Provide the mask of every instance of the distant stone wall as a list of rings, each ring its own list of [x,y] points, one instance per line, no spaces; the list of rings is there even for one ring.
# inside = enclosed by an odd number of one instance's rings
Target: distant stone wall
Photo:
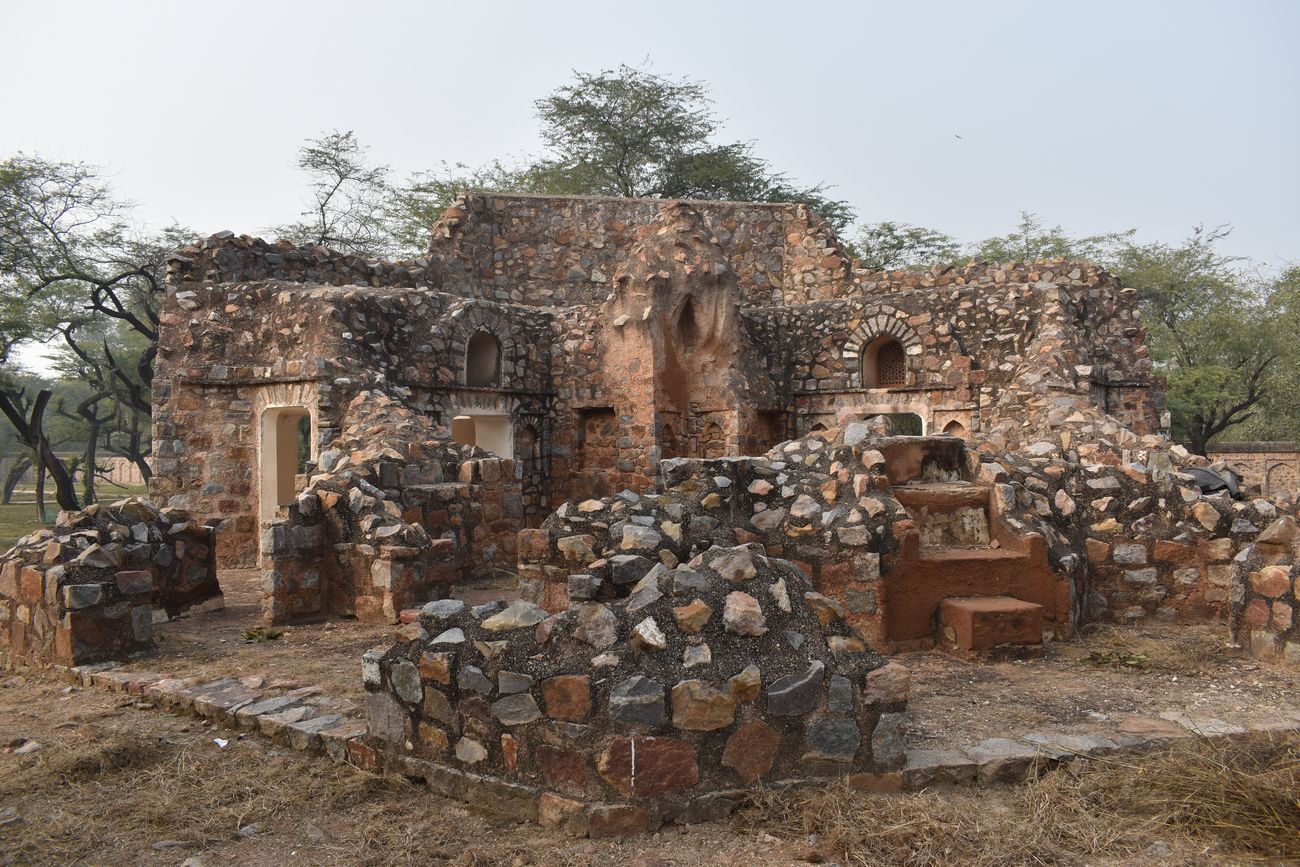
[[[175,616],[197,605],[221,605],[221,593],[216,579],[212,530],[196,523],[184,511],[158,508],[147,501],[134,498],[111,504],[95,504],[80,512],[61,512],[55,525],[20,539],[0,560],[0,650],[12,661],[51,663],[67,666],[120,658],[131,652],[151,648],[155,613]]]
[[[1207,445],[1208,456],[1211,460],[1226,462],[1241,474],[1244,482],[1266,496],[1295,498],[1300,496],[1300,446],[1292,442],[1220,442]]]
[[[605,603],[590,601],[555,616],[524,600],[469,608],[455,599],[426,605],[408,640],[362,661],[370,731],[405,774],[424,778],[435,789],[484,809],[598,838],[646,832],[668,822],[695,822],[727,815],[745,789],[771,782],[847,777],[851,784],[871,788],[903,765],[908,676],[906,670],[879,657],[852,635],[836,604],[810,589],[798,567],[747,548],[713,549],[671,569],[661,565],[640,580],[629,598]]]

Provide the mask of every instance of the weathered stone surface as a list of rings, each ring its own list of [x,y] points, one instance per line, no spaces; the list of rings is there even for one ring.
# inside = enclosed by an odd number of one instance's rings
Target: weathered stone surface
[[[904,764],[906,754],[905,741],[907,716],[905,712],[882,713],[872,733],[871,742],[872,757],[877,767],[885,769],[898,769]]]
[[[856,722],[848,719],[822,719],[814,722],[809,726],[807,739],[810,753],[815,757],[847,762],[852,761],[854,755],[861,743],[861,732]]]
[[[810,711],[815,705],[820,695],[825,667],[821,661],[813,660],[804,673],[797,675],[788,675],[777,679],[767,689],[767,710],[769,714],[780,716],[800,716]]]
[[[494,716],[505,725],[520,725],[534,721],[542,717],[541,711],[530,693],[518,693],[501,698],[491,705],[491,710]]]
[[[617,722],[659,725],[666,721],[664,685],[641,675],[635,675],[614,686],[611,690],[609,705],[609,716]]]
[[[591,693],[588,675],[561,675],[548,678],[542,681],[543,702],[548,716],[552,718],[579,722],[584,720],[589,716],[591,709]]]
[[[637,797],[651,797],[669,792],[684,791],[695,787],[699,781],[699,771],[694,748],[689,744],[673,738],[659,737],[616,737],[601,754],[597,770],[605,780],[625,795]]]
[[[679,728],[691,731],[711,731],[728,727],[734,721],[735,700],[730,689],[719,689],[701,680],[684,680],[675,685],[672,690],[673,724]]]
[[[698,633],[708,621],[712,613],[711,608],[701,600],[696,599],[687,605],[673,608],[673,613],[678,629],[682,632],[688,634]]]
[[[506,631],[534,626],[546,619],[546,612],[538,606],[525,600],[516,600],[503,610],[484,620],[481,625],[483,629],[495,632]]]
[[[667,648],[667,640],[654,618],[648,617],[641,621],[633,627],[629,641],[634,653],[638,654],[644,651],[660,651]]]
[[[537,765],[543,776],[549,784],[557,786],[569,785],[580,788],[585,787],[587,780],[587,766],[583,753],[576,750],[555,747],[548,744],[539,744],[534,750]]]
[[[738,635],[751,636],[760,636],[767,632],[766,622],[759,603],[753,596],[741,591],[733,591],[727,595],[724,606],[723,615],[724,626],[727,631]]]
[[[908,701],[910,695],[910,673],[907,668],[896,662],[891,662],[868,673],[865,680],[865,690],[862,699],[868,703],[889,704]]]
[[[780,732],[760,720],[753,720],[740,726],[728,739],[722,755],[722,765],[735,771],[742,781],[749,783],[759,780],[771,771],[781,740]]]
[[[710,566],[726,580],[732,583],[743,583],[751,580],[758,574],[751,553],[744,549],[733,549],[710,561]]]
[[[605,605],[598,603],[586,603],[576,607],[576,622],[573,633],[575,637],[598,649],[603,649],[614,644],[618,637],[618,620]]]

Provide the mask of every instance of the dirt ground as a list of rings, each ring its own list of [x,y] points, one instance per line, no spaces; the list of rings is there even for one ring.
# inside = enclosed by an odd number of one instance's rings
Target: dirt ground
[[[1221,864],[1263,858],[1274,863],[1300,863],[1300,738],[1269,738],[1249,754],[1223,755],[1221,747],[1187,738],[1174,749],[1203,752],[1069,765],[1021,787],[883,795],[853,794],[836,782],[795,795],[760,794],[730,822],[663,829],[654,835],[622,842],[573,840],[538,827],[495,822],[398,777],[377,776],[155,708],[147,700],[70,686],[39,674],[3,674],[0,688],[0,863],[182,865],[283,864],[626,865],[630,867],[696,867],[717,864]],[[1042,660],[975,665],[937,654],[910,654],[900,658],[914,673],[910,746],[933,748],[1034,731],[1104,731],[1129,715],[1156,716],[1167,709],[1243,723],[1300,714],[1297,671],[1223,654],[1218,630],[1160,625],[1122,631],[1097,629],[1073,642],[1056,644]],[[223,573],[227,609],[158,626],[159,649],[129,667],[180,676],[258,675],[290,684],[319,686],[333,699],[359,704],[359,655],[391,640],[393,628],[338,620],[284,628],[279,639],[246,644],[242,633],[257,624],[256,572]],[[1190,790],[1162,792],[1152,782],[1200,781]],[[475,602],[498,595],[498,587],[465,593]]]
[[[1021,787],[878,796],[848,792],[835,783],[797,797],[760,794],[731,821],[686,827],[668,826],[653,835],[620,842],[568,839],[536,826],[494,822],[398,777],[382,777],[276,747],[256,736],[242,736],[149,707],[147,701],[13,673],[0,678],[0,826],[0,863],[118,865],[349,864],[551,865],[683,867],[724,864],[789,865],[820,863],[867,865],[1157,864],[1300,863],[1300,806],[1293,795],[1300,784],[1300,738],[1265,743],[1263,754],[1232,758],[1215,755],[1190,767],[1236,785],[1225,793],[1199,783],[1151,802],[1132,799],[1147,789],[1134,781],[1178,781],[1189,757],[1147,756],[1135,764],[1068,766]],[[1262,822],[1262,843],[1241,836]],[[1225,818],[1223,805],[1243,804]]]
[[[1095,627],[1073,641],[1051,644],[1042,660],[969,663],[940,653],[911,653],[896,657],[913,672],[908,745],[921,748],[966,747],[988,737],[1022,735],[1033,731],[1105,734],[1129,716],[1154,717],[1167,711],[1243,724],[1293,718],[1300,713],[1300,669],[1256,661],[1224,649],[1225,631],[1222,627],[1155,623],[1122,628]],[[347,708],[361,703],[360,656],[367,649],[392,643],[394,627],[334,619],[312,624],[278,627],[279,639],[248,643],[243,632],[258,625],[257,571],[228,571],[220,575],[227,606],[222,611],[179,619],[156,627],[158,651],[124,666],[134,670],[196,677],[261,676],[270,684],[314,685]],[[472,604],[511,595],[508,585],[467,589],[457,594]]]

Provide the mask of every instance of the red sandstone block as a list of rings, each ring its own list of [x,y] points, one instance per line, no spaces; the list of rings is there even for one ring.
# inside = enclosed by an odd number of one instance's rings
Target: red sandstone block
[[[988,650],[1003,644],[1036,645],[1041,643],[1043,627],[1043,606],[1008,597],[965,597],[944,599],[941,604],[940,619],[946,635],[958,648],[965,650]]]
[[[645,809],[632,805],[595,804],[587,809],[588,831],[590,839],[602,839],[619,838],[647,832],[649,828],[649,818]]]
[[[545,560],[550,556],[550,531],[543,529],[524,529],[519,531],[517,539],[517,551],[520,559]]]

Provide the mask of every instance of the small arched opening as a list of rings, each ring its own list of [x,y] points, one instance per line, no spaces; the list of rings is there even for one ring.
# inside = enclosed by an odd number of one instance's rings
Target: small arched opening
[[[891,388],[904,386],[906,382],[906,353],[901,343],[890,335],[881,335],[871,342],[864,351],[862,361],[863,366],[862,375],[863,384],[867,388]]]
[[[465,361],[465,385],[472,387],[491,387],[500,385],[501,349],[499,341],[488,331],[481,330],[472,335],[467,345]]]
[[[968,439],[968,430],[959,420],[952,420],[945,425],[943,429],[943,434],[949,436],[964,439]]]
[[[718,459],[726,456],[727,448],[725,435],[722,426],[716,422],[709,422],[705,427],[702,435],[701,452],[704,459]]]
[[[679,345],[685,347],[694,347],[700,339],[700,330],[696,315],[693,299],[688,296],[678,316],[676,327],[676,335]]]

